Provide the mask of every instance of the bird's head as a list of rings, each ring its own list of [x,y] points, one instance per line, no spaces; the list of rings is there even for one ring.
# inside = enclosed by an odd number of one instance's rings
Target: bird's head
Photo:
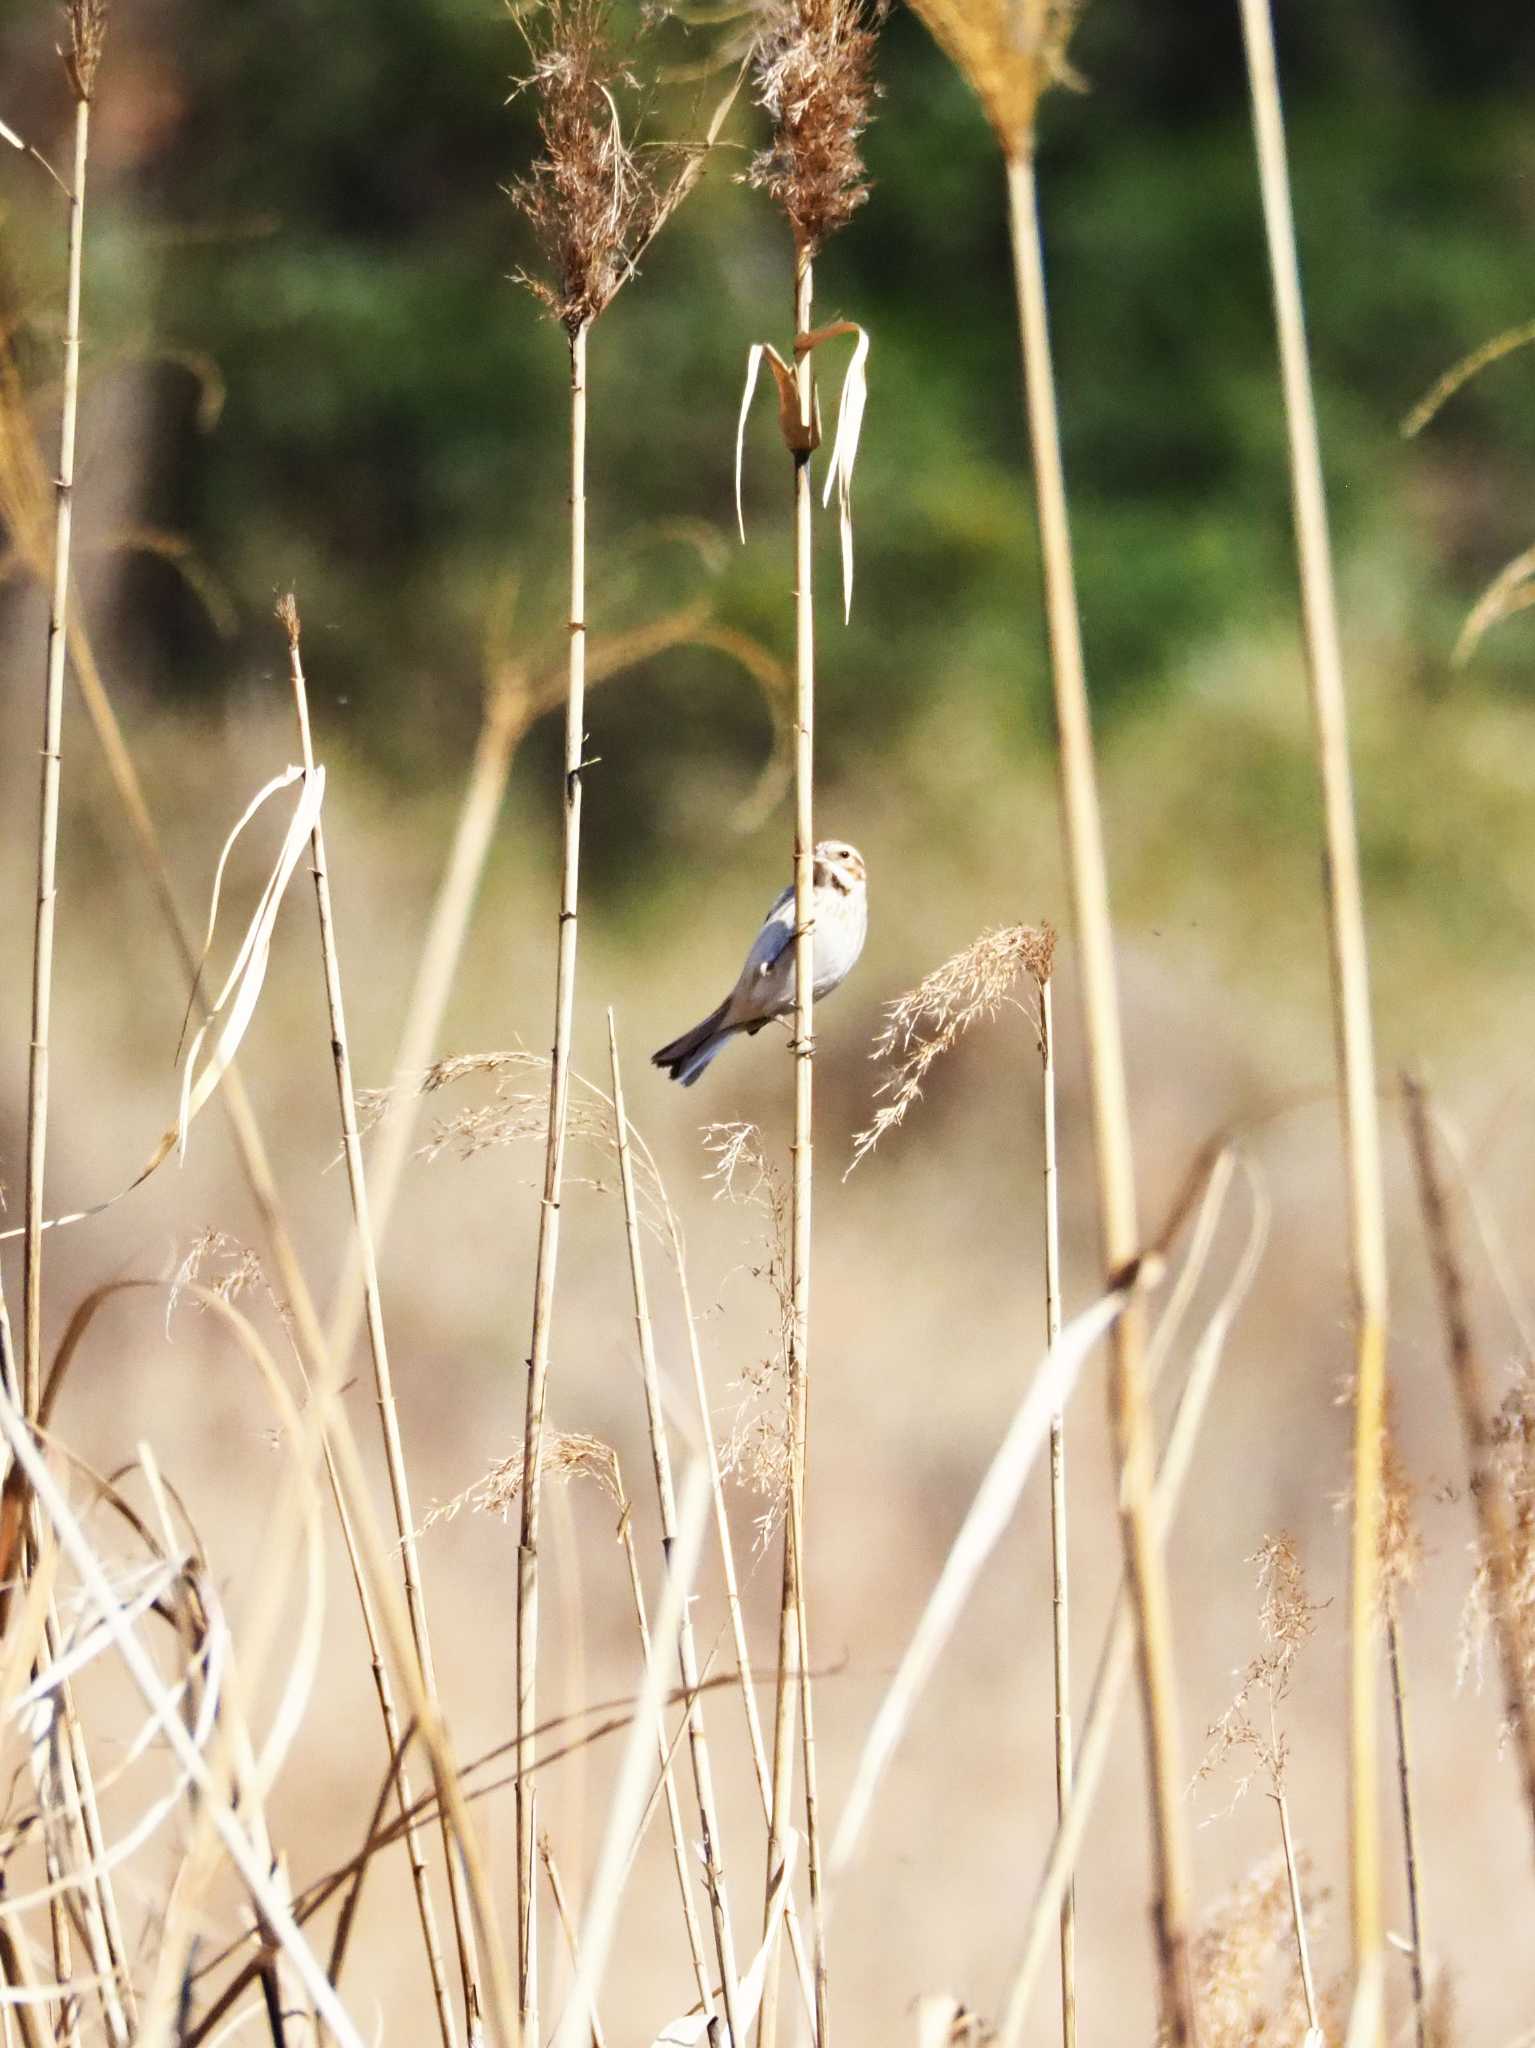
[[[816,844],[814,851],[814,883],[817,888],[828,888],[845,895],[855,893],[866,885],[866,870],[863,858],[856,848],[844,841],[829,838]]]

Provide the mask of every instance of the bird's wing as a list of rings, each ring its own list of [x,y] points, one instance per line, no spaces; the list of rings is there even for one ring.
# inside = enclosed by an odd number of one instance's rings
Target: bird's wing
[[[771,908],[749,952],[737,986],[747,990],[770,973],[792,942],[795,928],[794,907],[794,890],[792,885],[782,892]]]

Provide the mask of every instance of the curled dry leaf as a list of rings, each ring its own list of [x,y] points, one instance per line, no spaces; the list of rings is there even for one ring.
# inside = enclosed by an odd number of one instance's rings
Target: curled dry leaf
[[[834,488],[838,495],[845,619],[850,615],[853,574],[852,484],[867,397],[867,365],[870,343],[868,332],[856,323],[844,321],[796,337],[794,352],[799,359],[829,341],[852,335],[856,342],[839,395],[837,422],[823,494],[823,505],[828,505]],[[795,458],[807,458],[822,442],[818,395],[814,417],[808,427],[802,419],[794,370],[769,342],[754,343],[749,351],[746,379],[738,419],[735,454],[735,483],[738,529],[744,545],[745,535],[742,489],[744,438],[747,419],[763,361],[768,363],[777,387],[779,424],[784,445]]]
[[[325,788],[325,769],[290,766],[283,774],[270,780],[249,804],[226,841],[217,866],[203,953],[205,961],[215,932],[223,876],[232,848],[247,824],[270,797],[297,784],[300,790],[283,842],[225,984],[188,1048],[184,1066],[176,1135],[177,1154],[184,1157],[191,1123],[213,1094],[233,1060],[254,1013],[265,979],[278,912],[287,886],[318,821]],[[207,1063],[199,1073],[198,1058],[209,1033],[216,1033]]]
[[[258,790],[225,842],[216,868],[209,919],[194,989],[201,986],[201,971],[214,937],[225,870],[235,842],[259,809],[273,796],[298,784],[299,794],[280,850],[224,985],[184,1056],[176,1122],[164,1133],[140,1171],[118,1192],[88,1207],[45,1220],[45,1230],[74,1224],[100,1215],[140,1187],[173,1152],[184,1160],[191,1125],[213,1096],[232,1063],[253,1018],[265,980],[276,921],[286,889],[314,829],[323,801],[326,771],[292,766]],[[211,1032],[214,1043],[200,1072],[197,1064]],[[19,1228],[0,1233],[0,1242],[23,1234]]]

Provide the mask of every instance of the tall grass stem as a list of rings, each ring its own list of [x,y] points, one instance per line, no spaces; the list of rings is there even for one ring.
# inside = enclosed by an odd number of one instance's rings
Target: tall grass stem
[[[39,817],[26,1135],[23,1295],[23,1389],[26,1414],[36,1416],[41,1390],[43,1220],[49,1098],[53,956],[56,924],[64,681],[66,664],[79,390],[84,217],[92,101],[77,80],[72,181],[69,196],[62,410],[46,664]]]
[[[1349,1661],[1350,1849],[1352,1929],[1356,1978],[1377,1967],[1384,1936],[1380,1845],[1377,1685],[1387,1312],[1387,1258],[1367,953],[1342,661],[1321,458],[1311,382],[1269,0],[1240,0],[1264,222],[1272,279],[1287,430],[1309,689],[1323,805],[1334,1022],[1346,1165],[1350,1252],[1357,1322]]]
[[[640,1351],[649,1437],[659,1505],[663,1552],[669,1571],[677,1536],[677,1509],[645,1274],[631,1154],[614,1017],[609,1009],[608,1027],[613,1103],[637,1337]],[[690,1612],[684,1607],[678,1630],[677,1647],[680,1674],[687,1700],[687,1729],[702,1836],[701,1846],[721,1979],[721,1998],[731,2048],[746,2048],[737,2007],[739,1979],[733,1932],[721,1866],[721,1832],[700,1694],[698,1655]]]
[[[441,1708],[415,1532],[415,1523],[384,1322],[382,1294],[357,1117],[349,1038],[322,820],[317,817],[311,841],[313,879],[342,1138],[364,1294],[369,1347],[408,1617],[423,1690],[440,1716]],[[464,2001],[466,2031],[473,2040],[483,2021],[479,1965],[471,1909],[447,1811],[441,1817],[443,1844]],[[304,768],[313,775],[316,765],[301,649],[298,611],[290,596],[279,609],[288,633],[290,675]]]
[[[1050,1496],[1055,1759],[1058,1819],[1069,1802],[1073,1770],[1073,1742],[1070,1669],[1070,1626],[1065,1421],[1064,1410],[1057,1410],[1050,1427]],[[1047,1342],[1053,1346],[1061,1335],[1062,1297],[1056,1103],[1056,1073],[1052,984],[1047,977],[1038,984],[1042,1093],[1044,1205],[1044,1269]],[[1076,1915],[1074,1886],[1068,1886],[1060,1912],[1060,1969],[1063,2048],[1076,2048],[1075,1973]]]
[[[1032,143],[1008,158],[1008,188],[1027,414],[1034,471],[1058,737],[1063,822],[1073,915],[1080,955],[1102,1256],[1111,1287],[1140,1249],[1108,887],[1060,446]],[[1151,1809],[1155,1922],[1163,2018],[1173,2048],[1183,2048],[1195,2035],[1189,1971],[1190,1860],[1184,1819],[1170,1603],[1165,1566],[1151,1517],[1152,1441],[1143,1370],[1143,1332],[1139,1306],[1133,1303],[1112,1327],[1111,1403],[1120,1480],[1120,1516],[1127,1580],[1137,1625],[1138,1664]]]
[[[539,1514],[544,1420],[560,1230],[574,1015],[584,752],[585,659],[587,359],[590,322],[576,326],[570,337],[570,576],[569,653],[563,774],[563,836],[554,1023],[544,1175],[537,1239],[532,1330],[527,1372],[517,1590],[516,1711],[518,1770],[516,1793],[519,2023],[527,2040],[539,2039],[536,1969],[533,1782],[535,1756]]]

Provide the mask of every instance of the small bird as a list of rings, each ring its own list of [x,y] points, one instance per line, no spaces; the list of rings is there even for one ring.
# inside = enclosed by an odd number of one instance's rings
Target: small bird
[[[795,939],[795,892],[792,883],[775,901],[753,943],[734,989],[708,1017],[652,1055],[652,1062],[687,1087],[693,1084],[734,1033],[754,1034],[773,1019],[793,1011],[796,1002]],[[861,955],[867,931],[866,868],[861,854],[847,842],[826,839],[814,847],[813,935],[814,997],[819,1002],[845,979]]]

